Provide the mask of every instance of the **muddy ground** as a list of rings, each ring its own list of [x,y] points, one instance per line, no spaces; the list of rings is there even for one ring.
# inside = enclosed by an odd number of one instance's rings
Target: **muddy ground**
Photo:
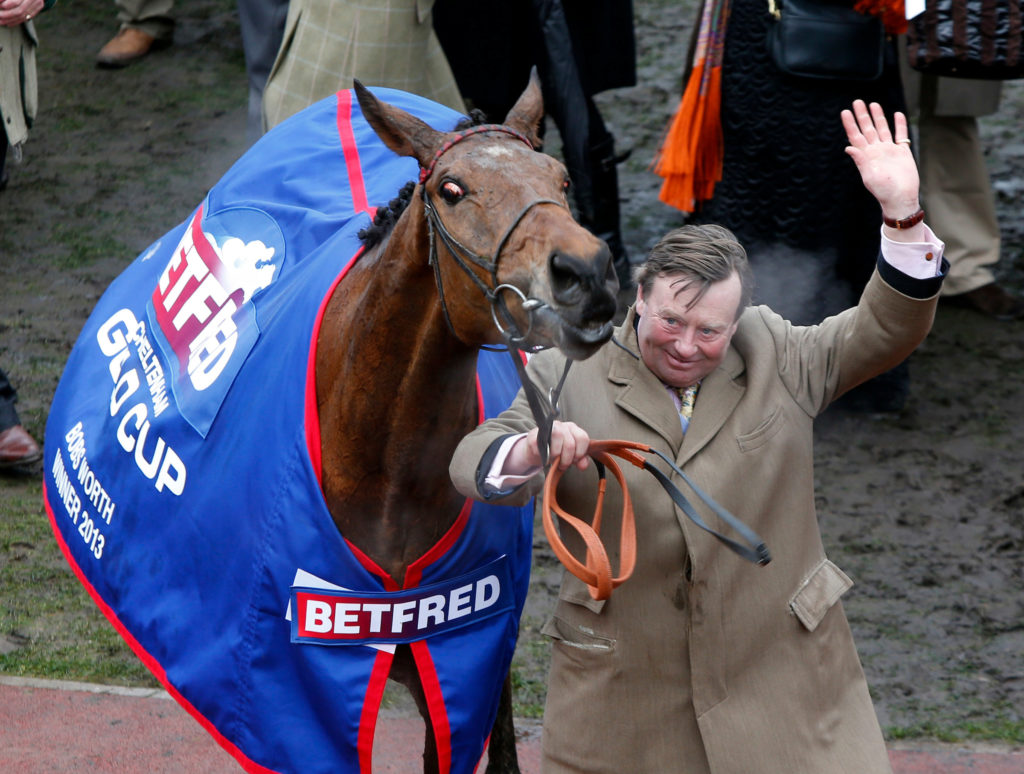
[[[1024,433],[1024,323],[997,323],[970,312],[941,306],[932,336],[911,360],[912,384],[908,410],[892,417],[826,413],[817,433],[818,505],[830,555],[857,582],[845,602],[882,721],[893,736],[961,735],[1024,741],[1024,470],[1019,439]],[[112,4],[63,2],[39,20],[41,112],[21,165],[10,164],[11,185],[0,197],[0,363],[20,390],[23,421],[38,438],[43,434],[49,400],[80,327],[107,283],[148,244],[184,218],[245,147],[246,81],[234,5],[227,0],[181,0],[176,45],[122,72],[95,69],[93,56],[115,29]],[[678,83],[692,18],[691,3],[637,0],[640,86],[602,95],[603,110],[621,146],[634,151],[620,170],[625,239],[635,257],[684,217],[656,201],[659,179],[646,169],[679,96]],[[1024,289],[1024,82],[1009,83],[1002,112],[982,123],[1005,240],[1000,278],[1017,293]],[[538,530],[536,570],[516,662],[520,714],[534,714],[542,697],[546,647],[537,632],[556,589],[557,570]],[[13,501],[36,496],[38,477],[0,478],[0,519]]]

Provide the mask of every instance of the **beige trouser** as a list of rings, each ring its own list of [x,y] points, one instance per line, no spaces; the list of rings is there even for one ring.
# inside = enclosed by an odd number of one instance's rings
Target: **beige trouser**
[[[159,40],[170,40],[173,34],[174,20],[171,14],[174,0],[114,0],[119,12],[117,16],[122,28],[129,27],[137,28]]]
[[[922,205],[927,214],[927,221],[946,246],[944,254],[951,266],[942,288],[943,295],[958,295],[995,281],[991,268],[1000,257],[1000,234],[994,199],[979,137],[977,119],[971,116],[936,116],[923,105],[918,120],[918,142]]]

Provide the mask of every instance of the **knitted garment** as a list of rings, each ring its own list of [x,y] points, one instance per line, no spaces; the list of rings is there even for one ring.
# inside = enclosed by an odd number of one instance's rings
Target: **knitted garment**
[[[417,163],[388,151],[362,117],[353,93],[344,90],[293,117],[265,136],[227,172],[188,219],[149,247],[111,284],[84,327],[56,392],[46,429],[44,499],[56,537],[75,572],[104,613],[165,687],[249,772],[370,772],[375,722],[396,642],[409,642],[426,692],[443,772],[471,772],[483,753],[515,644],[530,568],[533,510],[468,503],[438,545],[412,566],[401,589],[338,533],[318,485],[319,441],[313,361],[323,307],[361,251],[357,232],[370,224],[373,211],[417,175]],[[478,367],[481,419],[509,405],[520,383],[507,354],[480,353]],[[402,92],[379,89],[377,95],[439,128],[450,129],[461,116],[448,109]]]

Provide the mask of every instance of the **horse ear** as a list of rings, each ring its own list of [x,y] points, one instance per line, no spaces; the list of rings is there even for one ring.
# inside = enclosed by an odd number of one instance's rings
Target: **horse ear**
[[[426,167],[432,160],[436,150],[443,142],[443,135],[418,118],[401,109],[381,101],[374,95],[358,80],[354,78],[353,85],[359,105],[367,121],[384,144],[398,155],[413,157],[417,159],[421,167]]]
[[[505,125],[518,131],[526,137],[535,148],[540,148],[542,143],[538,131],[544,113],[543,98],[540,85],[540,79],[535,65],[531,70],[529,83],[509,112],[504,122]]]

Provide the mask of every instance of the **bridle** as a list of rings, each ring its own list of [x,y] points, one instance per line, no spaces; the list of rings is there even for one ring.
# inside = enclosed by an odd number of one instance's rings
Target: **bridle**
[[[437,237],[441,240],[456,263],[484,295],[490,304],[492,317],[498,330],[506,340],[521,345],[529,334],[532,323],[525,332],[519,331],[502,297],[502,292],[511,292],[519,296],[523,308],[529,315],[546,304],[538,299],[528,299],[516,286],[498,283],[498,269],[502,252],[513,233],[528,213],[535,207],[542,204],[553,204],[564,209],[566,204],[547,198],[535,199],[522,208],[507,227],[497,245],[492,259],[483,256],[456,239],[447,228],[427,193],[426,183],[432,174],[441,156],[462,140],[482,133],[504,133],[521,140],[532,150],[533,146],[527,137],[506,125],[482,124],[455,134],[437,150],[430,164],[421,170],[419,178],[421,198],[428,224],[429,262],[433,268],[443,313],[449,330],[456,335],[449,313],[437,254]],[[470,263],[489,272],[492,285],[487,284],[469,267]],[[498,318],[500,313],[507,322],[503,326]]]
[[[590,452],[599,474],[599,489],[594,518],[590,524],[567,513],[556,502],[555,495],[562,472],[554,461],[548,469],[543,490],[543,520],[545,532],[556,555],[569,571],[586,584],[595,599],[606,599],[613,589],[630,577],[635,566],[636,552],[635,522],[632,503],[622,472],[612,457],[619,457],[651,473],[690,520],[746,560],[763,566],[771,560],[764,542],[753,531],[702,491],[663,453],[645,444],[616,440],[612,441],[591,441]],[[437,238],[441,240],[456,263],[489,301],[493,321],[506,343],[538,429],[538,444],[543,466],[547,467],[551,428],[558,413],[557,402],[572,362],[568,357],[557,386],[545,395],[526,373],[523,354],[532,325],[533,314],[547,303],[535,298],[529,298],[515,286],[498,282],[498,267],[502,252],[514,231],[533,208],[544,203],[566,208],[564,203],[544,198],[531,201],[511,221],[498,243],[492,259],[479,254],[456,239],[446,227],[427,193],[426,184],[441,156],[459,142],[476,134],[501,132],[517,138],[533,149],[532,143],[522,134],[507,126],[483,123],[455,134],[441,146],[419,176],[421,198],[428,226],[429,262],[433,269],[443,315],[450,332],[457,338],[449,313],[438,259]],[[610,470],[621,486],[623,493],[620,546],[620,575],[613,577],[609,558],[600,538],[600,524],[606,484],[605,468]],[[641,452],[660,456],[700,499],[739,534],[744,543],[726,537],[706,524],[688,500],[663,471],[653,466],[642,456]],[[586,563],[577,560],[560,539],[552,517],[552,512],[579,532],[587,547]],[[527,331],[520,331],[505,302],[504,293],[517,295],[528,320]],[[477,266],[490,274],[491,286],[484,282],[469,264]]]
[[[513,285],[499,283],[498,272],[502,252],[514,232],[528,213],[540,204],[553,204],[566,210],[565,203],[546,198],[535,199],[522,208],[507,227],[490,259],[469,248],[451,234],[428,196],[426,184],[442,155],[463,140],[482,133],[504,133],[523,141],[532,151],[535,147],[526,136],[508,126],[493,124],[481,124],[456,133],[437,150],[429,165],[422,169],[419,176],[420,192],[428,227],[428,261],[433,269],[442,311],[449,331],[457,337],[448,309],[438,257],[437,242],[438,236],[456,263],[478,288],[490,304],[491,316],[509,351],[541,434],[542,459],[546,465],[548,443],[553,422],[557,414],[557,399],[571,363],[568,359],[558,387],[545,396],[526,374],[523,354],[527,349],[525,343],[532,329],[533,314],[548,304],[539,299],[526,297],[522,291]],[[520,331],[503,297],[507,292],[517,296],[528,320],[527,331]],[[469,264],[477,266],[490,274],[491,286],[484,282]]]

